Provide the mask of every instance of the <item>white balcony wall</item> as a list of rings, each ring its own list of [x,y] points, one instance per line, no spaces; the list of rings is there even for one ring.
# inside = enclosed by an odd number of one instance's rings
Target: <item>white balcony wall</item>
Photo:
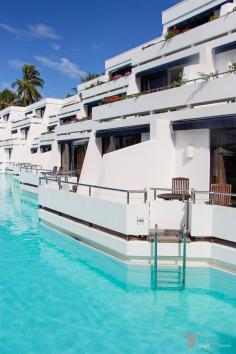
[[[187,204],[183,202],[179,201],[166,201],[159,198],[154,202],[152,195],[150,195],[151,202],[150,203],[150,228],[154,229],[157,224],[159,230],[181,230],[182,225],[186,225],[187,219]],[[158,191],[157,194],[166,193],[164,192]]]
[[[92,88],[89,88],[83,91],[82,94],[83,99],[87,99],[89,98],[98,96],[97,99],[101,98],[99,96],[105,93],[110,92],[110,95],[114,94],[110,91],[114,91],[123,88],[127,87],[129,83],[129,76],[115,80],[111,80],[103,84],[96,86]]]
[[[98,80],[103,82],[108,80],[108,75],[106,74],[104,75],[102,75],[94,79],[81,83],[77,86],[77,90],[80,94],[81,93],[87,88],[91,86],[91,84],[96,84]]]
[[[60,109],[58,118],[60,119],[66,116],[72,115],[77,113],[75,112],[78,111],[79,111],[81,107],[81,103],[79,102],[75,102],[75,103],[68,106],[65,106]]]
[[[195,204],[191,206],[191,235],[197,237],[215,237],[234,242],[236,242],[236,209],[228,207],[213,205]]]
[[[90,132],[92,128],[92,121],[90,120],[85,120],[87,121],[83,121],[69,124],[60,125],[55,128],[56,138],[58,141],[63,140],[67,140],[85,138],[90,136]]]
[[[202,0],[194,1],[190,0],[186,0],[180,2],[166,10],[162,13],[162,22],[165,28],[169,26],[172,26],[189,18],[191,13],[191,17],[196,16],[196,15],[222,4],[225,0]],[[231,7],[232,9],[232,5],[231,3]]]
[[[236,75],[229,74],[223,78],[216,79],[208,81],[202,81],[195,84],[184,85],[180,87],[154,93],[147,94],[139,97],[131,98],[99,107],[95,107],[93,110],[93,120],[109,119],[126,115],[138,114],[142,112],[150,111],[181,106],[190,105],[219,100],[227,99],[235,97],[235,92],[232,88],[236,86]]]
[[[109,59],[105,61],[105,68],[108,72],[110,70],[114,70],[123,66],[131,64],[132,62],[133,57],[139,52],[140,48],[141,47],[137,47],[137,48],[132,49],[122,53],[121,54]]]
[[[131,205],[118,203],[85,196],[74,193],[70,193],[66,191],[43,187],[39,187],[39,205],[74,217],[103,227],[123,234],[132,235],[148,235],[148,204],[138,205]],[[140,219],[143,219],[143,222],[139,222]],[[103,213],[105,209],[107,213]]]
[[[201,129],[199,130],[195,130],[179,131],[175,132],[174,136],[175,156],[175,177],[184,177],[189,178],[190,182],[190,187],[200,190],[209,190],[210,172],[210,137],[209,130],[205,129]],[[187,151],[191,149],[191,156]]]
[[[29,151],[28,147],[24,144],[25,145],[20,144],[22,145],[14,145],[11,156],[11,162],[22,162],[22,163],[30,161],[29,160]]]
[[[47,152],[43,152],[43,154],[40,150],[40,148],[38,148],[38,152],[33,154],[31,152],[28,160],[31,164],[36,165],[41,165],[43,169],[52,170],[54,166],[60,167],[61,165],[60,149],[57,143],[55,142],[51,144],[52,146],[52,150]]]
[[[39,180],[40,174],[38,174],[30,172],[26,172],[22,171],[21,173],[20,171],[20,182],[24,184],[29,184],[33,186],[36,186],[36,188],[39,184]]]
[[[28,117],[15,122],[12,122],[12,127],[11,129],[21,128],[20,129],[31,125],[32,124],[41,124],[42,122],[42,118],[33,117],[32,115],[32,117]]]
[[[56,134],[52,132],[52,133],[41,134],[39,138],[39,142],[42,143],[49,142],[47,143],[54,142],[56,138]]]
[[[178,35],[167,41],[164,40],[159,43],[143,50],[141,48],[139,52],[133,59],[133,65],[137,65],[146,61],[169,54],[173,53],[179,50],[183,50],[184,48],[199,44],[203,42],[206,42],[232,31],[236,29],[236,13],[235,12],[223,17],[200,26]]]

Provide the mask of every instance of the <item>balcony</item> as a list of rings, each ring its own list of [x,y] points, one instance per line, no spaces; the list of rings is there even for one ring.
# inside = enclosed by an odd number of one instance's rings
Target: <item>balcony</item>
[[[51,210],[71,216],[76,219],[82,220],[107,229],[126,235],[148,235],[148,203],[136,204],[128,204],[125,202],[117,202],[110,200],[105,200],[101,198],[93,196],[79,194],[77,193],[69,193],[68,191],[55,189],[55,186],[50,185],[42,187],[39,187],[39,205],[44,209]],[[102,212],[106,209],[106,213]],[[43,213],[46,210],[42,210]]]
[[[236,12],[233,12],[220,18],[195,28],[184,33],[178,35],[166,41],[164,40],[157,42],[153,45],[146,48],[147,49],[140,50],[134,58],[132,64],[135,65],[163,57],[177,52],[206,42],[226,35],[236,30]]]
[[[56,124],[58,124],[58,115],[54,114],[55,115],[50,115],[48,118],[48,125],[50,126]]]
[[[42,143],[47,143],[54,142],[56,138],[56,136],[55,132],[44,132],[46,133],[42,133],[39,138],[39,142]]]
[[[72,102],[67,104],[61,108],[59,113],[58,116],[59,119],[64,117],[67,116],[74,114],[80,110],[81,108],[81,103],[77,101],[72,101]]]
[[[42,122],[42,118],[41,118],[36,115],[31,115],[33,116],[23,118],[23,119],[15,121],[12,122],[12,128],[10,129],[24,128],[30,126],[32,124],[41,124]]]
[[[39,137],[35,138],[34,138],[31,145],[33,147],[37,147],[39,144]]]
[[[100,96],[104,94],[112,95],[117,90],[122,89],[127,87],[129,83],[129,76],[125,76],[123,77],[115,80],[111,80],[93,87],[91,88],[86,89],[82,92],[82,96],[83,100],[91,98],[97,99],[104,98]]]
[[[61,125],[57,126],[55,130],[56,136],[57,141],[65,140],[79,139],[83,138],[87,138],[90,136],[90,132],[92,129],[92,121],[90,120],[85,120],[83,121],[73,122],[70,124]]]
[[[1,121],[0,124],[0,129],[4,129],[6,126],[6,122]]]
[[[15,138],[11,138],[9,139],[5,139],[0,141],[0,147],[9,148],[11,148],[16,145],[23,145],[25,141],[25,139]]]
[[[177,107],[184,108],[202,104],[206,104],[235,99],[235,93],[234,88],[236,84],[236,75],[232,74],[228,74],[221,78],[209,80],[210,81],[201,81],[197,83],[189,83],[177,88],[173,88],[162,91],[146,94],[105,105],[97,107],[93,109],[93,120],[97,121],[102,120],[135,115],[155,111],[169,110],[179,108]]]

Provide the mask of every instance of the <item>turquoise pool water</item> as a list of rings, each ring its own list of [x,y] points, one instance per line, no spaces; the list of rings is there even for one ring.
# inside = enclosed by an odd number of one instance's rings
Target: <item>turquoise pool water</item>
[[[158,282],[158,290],[152,291],[151,273],[149,267],[132,266],[128,267],[46,227],[42,227],[38,221],[37,199],[28,194],[19,192],[19,184],[10,177],[0,176],[0,354],[53,354],[102,353],[143,354],[219,353],[236,354],[236,277],[230,274],[207,268],[192,268],[187,270],[186,289],[178,288],[178,276],[174,277],[176,284],[172,289],[166,289],[162,283]]]

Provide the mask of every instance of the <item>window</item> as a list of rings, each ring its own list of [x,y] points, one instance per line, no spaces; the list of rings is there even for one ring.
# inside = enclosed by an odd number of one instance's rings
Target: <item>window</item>
[[[53,126],[48,126],[47,129],[48,132],[55,132],[56,125],[51,125]]]
[[[86,153],[88,143],[87,142],[83,143],[76,143],[76,141],[73,145],[72,151],[73,161],[73,167],[72,165],[73,170],[79,171],[82,170],[83,165]]]
[[[141,135],[140,133],[138,134],[132,134],[125,136],[117,136],[103,137],[102,140],[102,153],[103,155],[126,147],[137,144],[141,142]]]
[[[165,71],[160,71],[156,73],[146,76],[142,77],[141,80],[141,92],[153,90],[167,86],[167,70],[163,70]]]
[[[33,154],[37,153],[38,149],[36,146],[35,148],[31,148],[31,154]]]
[[[52,146],[50,145],[44,145],[40,147],[40,152],[43,153],[48,152],[52,150]]]
[[[9,114],[3,115],[3,117],[4,121],[8,121],[10,116],[10,112]]]
[[[131,65],[127,65],[127,66],[120,68],[110,73],[110,78],[112,79],[116,79],[126,76],[130,75],[132,70],[132,66]]]
[[[71,115],[73,116],[70,116],[63,118],[60,119],[60,125],[69,124],[70,124],[76,121],[76,115]]]
[[[25,128],[21,129],[21,132],[22,138],[26,140],[27,139],[30,127]]]
[[[180,80],[181,76],[182,75],[184,70],[183,66],[179,66],[174,68],[168,69],[168,86],[172,85],[172,83]]]
[[[40,118],[43,118],[45,111],[46,107],[41,107],[43,108],[36,109],[35,112],[36,116]]]
[[[211,183],[226,183],[232,185],[232,192],[236,194],[236,128],[232,128],[230,129],[212,129],[211,132]]]

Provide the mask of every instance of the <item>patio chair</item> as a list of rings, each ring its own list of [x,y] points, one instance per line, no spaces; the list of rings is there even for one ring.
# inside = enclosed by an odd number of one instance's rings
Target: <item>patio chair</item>
[[[228,207],[232,205],[231,195],[225,195],[211,194],[210,197],[210,204],[217,205],[226,206]],[[211,184],[211,192],[232,194],[231,193],[232,191],[232,185],[224,183],[220,183],[218,184]]]
[[[61,166],[60,165],[58,173],[59,175],[63,174],[63,167]]]
[[[172,193],[175,194],[181,194],[185,195],[189,194],[189,179],[187,178],[182,177],[172,178]]]
[[[52,172],[53,175],[56,175],[57,173],[57,166],[54,166]]]
[[[81,174],[81,170],[78,170],[76,171],[77,183],[79,183],[80,176]]]

